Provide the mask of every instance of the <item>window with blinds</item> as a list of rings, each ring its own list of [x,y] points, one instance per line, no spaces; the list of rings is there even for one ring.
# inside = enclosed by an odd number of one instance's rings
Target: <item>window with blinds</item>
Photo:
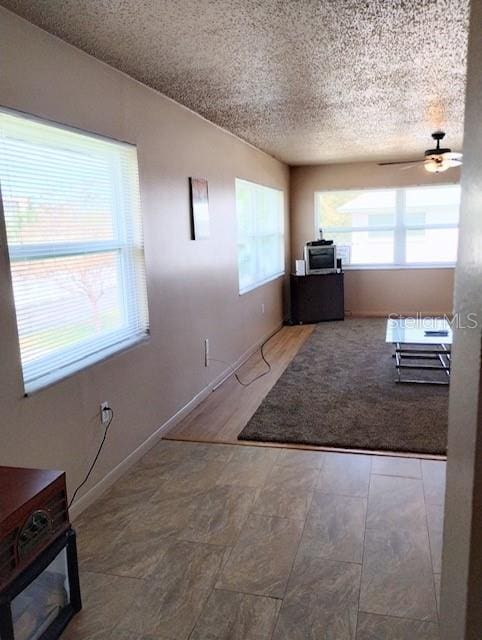
[[[30,392],[68,375],[142,339],[149,332],[136,147],[69,129],[3,110],[0,114],[0,184],[16,312],[25,391]]]
[[[284,244],[284,211],[283,192],[277,189],[267,187],[240,179],[236,179],[235,187],[236,191],[239,291],[241,295],[283,274],[285,269]]]

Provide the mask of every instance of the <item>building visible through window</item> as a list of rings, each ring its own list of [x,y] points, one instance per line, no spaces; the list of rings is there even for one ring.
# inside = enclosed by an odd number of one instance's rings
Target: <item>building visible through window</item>
[[[326,238],[333,239],[346,265],[365,266],[423,266],[452,265],[456,262],[457,252],[460,188],[457,184],[436,186],[375,190],[332,191],[315,193],[315,230],[321,227]]]

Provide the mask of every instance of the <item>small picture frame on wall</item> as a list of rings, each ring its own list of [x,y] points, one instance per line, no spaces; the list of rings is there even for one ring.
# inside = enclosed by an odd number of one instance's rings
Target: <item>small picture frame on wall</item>
[[[209,223],[208,183],[206,178],[197,178],[189,177],[190,195],[191,223],[191,239],[195,240],[208,239],[210,234]]]

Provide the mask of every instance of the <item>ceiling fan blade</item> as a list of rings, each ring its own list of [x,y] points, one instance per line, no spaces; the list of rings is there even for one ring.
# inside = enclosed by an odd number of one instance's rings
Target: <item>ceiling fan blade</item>
[[[463,154],[462,153],[454,152],[446,152],[442,154],[444,159],[451,160],[462,161]]]
[[[422,161],[416,161],[418,162],[413,162],[404,166],[401,166],[400,169],[401,171],[405,171],[416,167],[417,166],[421,166],[425,163]]]
[[[378,166],[400,165],[419,163],[421,161],[419,160],[415,160],[413,161],[406,161],[386,162],[382,162],[378,163]]]
[[[462,165],[462,160],[452,159],[448,159],[446,162],[447,165],[451,168]]]

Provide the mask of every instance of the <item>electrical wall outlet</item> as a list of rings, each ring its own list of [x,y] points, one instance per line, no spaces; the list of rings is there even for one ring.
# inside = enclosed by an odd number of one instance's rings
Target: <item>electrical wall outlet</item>
[[[263,302],[261,305],[261,313],[264,314],[265,312],[265,305]]]
[[[204,341],[204,366],[207,367],[208,367],[209,363],[209,341],[207,337]]]
[[[109,402],[105,401],[100,404],[100,420],[102,425],[106,425],[109,421],[111,417],[111,413],[110,406]]]

